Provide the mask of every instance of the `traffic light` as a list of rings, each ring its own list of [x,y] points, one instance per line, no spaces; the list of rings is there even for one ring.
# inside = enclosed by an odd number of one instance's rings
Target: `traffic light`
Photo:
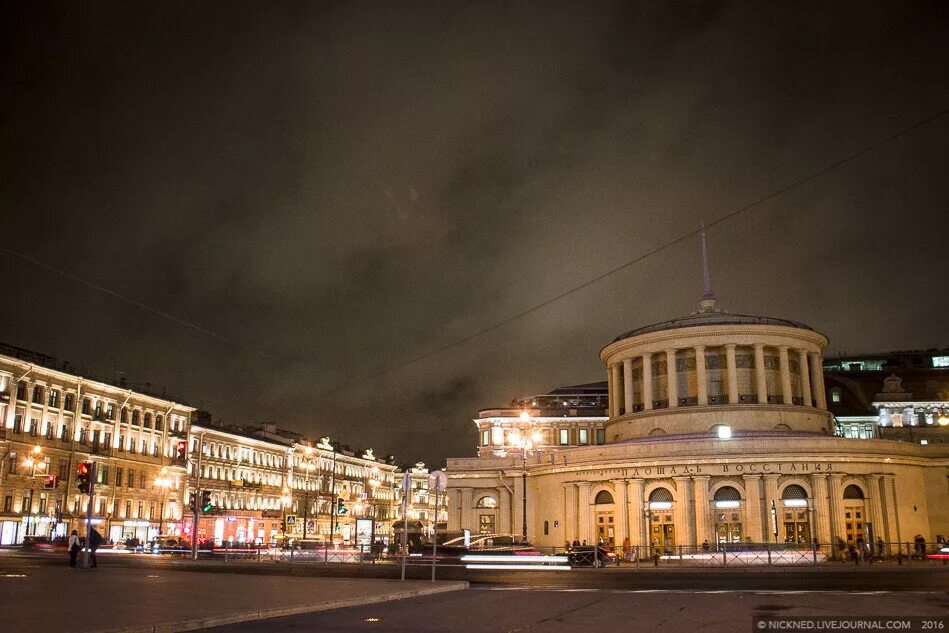
[[[193,494],[189,495],[189,507],[192,512],[195,512],[197,509],[197,496],[194,492]]]
[[[58,482],[58,477],[55,475],[48,475],[44,477],[44,483],[43,485],[44,489],[56,489]]]
[[[187,444],[185,440],[179,440],[176,445],[176,449],[175,456],[177,460],[181,461],[185,460],[186,456],[186,452]]]
[[[88,494],[90,489],[91,479],[91,475],[93,464],[92,462],[79,462],[77,465],[77,487],[81,493]]]
[[[337,498],[337,515],[344,515],[348,512],[344,504],[344,500],[341,498]]]
[[[281,520],[281,523],[280,528],[282,533],[285,534],[287,530],[287,526],[285,518],[284,520]]]
[[[212,509],[211,492],[206,490],[202,492],[201,508],[203,512],[208,512]]]

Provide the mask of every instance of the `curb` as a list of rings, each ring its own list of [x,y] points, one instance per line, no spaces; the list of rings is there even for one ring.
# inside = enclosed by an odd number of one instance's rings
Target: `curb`
[[[238,623],[352,607],[469,589],[468,581],[441,581],[437,586],[420,588],[373,596],[349,598],[313,604],[248,611],[213,617],[128,627],[96,630],[88,633],[174,633],[197,630]]]

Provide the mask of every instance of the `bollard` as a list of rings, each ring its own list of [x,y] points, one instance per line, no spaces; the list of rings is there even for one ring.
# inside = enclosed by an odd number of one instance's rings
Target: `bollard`
[[[771,552],[770,543],[766,543],[766,547],[768,560],[768,566],[772,566]]]
[[[594,545],[594,563],[593,565],[594,569],[597,569],[599,565],[598,550],[599,549],[597,545]]]

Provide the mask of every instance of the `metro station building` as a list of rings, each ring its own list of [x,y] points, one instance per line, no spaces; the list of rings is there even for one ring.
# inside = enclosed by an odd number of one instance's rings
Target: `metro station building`
[[[906,543],[919,534],[931,542],[939,535],[949,535],[949,444],[932,441],[920,443],[871,436],[840,437],[829,404],[822,359],[829,339],[806,325],[778,318],[730,314],[719,309],[712,293],[707,290],[695,314],[636,329],[615,338],[599,353],[608,373],[606,403],[591,385],[561,389],[545,396],[516,401],[510,408],[485,409],[475,421],[479,435],[478,457],[449,459],[449,530],[521,535],[525,522],[528,542],[541,546],[561,546],[575,539],[620,548],[627,537],[633,546],[648,546],[665,551],[681,546],[701,547],[702,543],[798,543],[871,542]],[[949,418],[935,410],[932,426],[949,435]]]

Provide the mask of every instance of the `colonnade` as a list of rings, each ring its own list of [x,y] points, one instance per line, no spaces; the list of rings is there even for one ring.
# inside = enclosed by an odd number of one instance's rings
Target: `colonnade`
[[[839,474],[813,474],[782,481],[782,474],[741,474],[740,479],[703,476],[685,476],[659,480],[641,478],[617,479],[595,482],[580,481],[564,483],[563,540],[571,542],[574,538],[593,544],[596,540],[596,516],[598,512],[613,512],[616,548],[628,537],[632,546],[650,546],[651,515],[657,512],[650,509],[649,493],[664,486],[673,494],[671,507],[658,512],[671,516],[675,529],[675,546],[699,547],[705,541],[714,544],[716,516],[714,493],[720,484],[740,488],[740,504],[732,510],[740,516],[742,540],[757,543],[775,542],[774,530],[778,528],[777,540],[784,543],[785,535],[781,529],[784,519],[781,514],[785,509],[780,492],[786,485],[797,484],[807,488],[806,507],[794,507],[795,512],[806,512],[809,536],[822,544],[846,539],[843,488],[857,481],[864,494],[863,507],[867,514],[864,520],[873,526],[873,539],[881,537],[887,542],[901,541],[907,536],[901,534],[897,523],[893,474],[877,474],[854,476]],[[609,489],[615,502],[607,506],[595,504],[596,494]],[[772,519],[772,501],[775,505],[775,515]]]
[[[610,417],[661,408],[673,408],[681,406],[705,406],[711,404],[763,404],[770,403],[799,404],[827,409],[821,354],[787,346],[772,347],[759,344],[744,346],[726,344],[719,346],[698,345],[686,348],[669,348],[659,352],[648,352],[624,358],[610,364],[608,370]],[[741,385],[748,393],[743,395],[739,382],[739,369],[748,369],[753,373],[754,383]],[[722,349],[725,357],[724,369],[720,363]],[[711,372],[720,380],[710,381]],[[792,372],[792,358],[797,370]],[[769,370],[773,374],[769,386]]]

